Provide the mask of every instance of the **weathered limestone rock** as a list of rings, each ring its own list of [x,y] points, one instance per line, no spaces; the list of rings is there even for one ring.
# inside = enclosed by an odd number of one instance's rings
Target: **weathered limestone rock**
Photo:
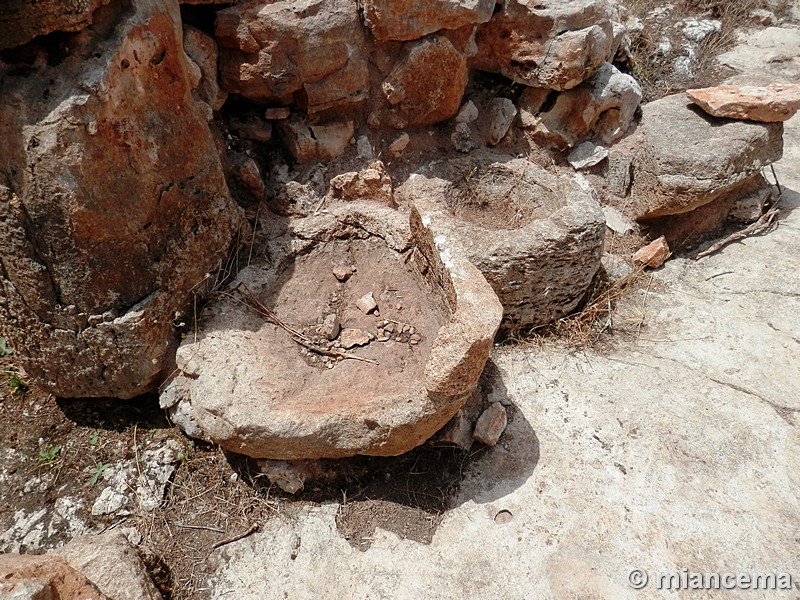
[[[354,126],[353,121],[341,121],[322,124],[309,125],[304,119],[297,114],[292,114],[289,118],[277,122],[277,127],[281,135],[284,145],[294,160],[301,164],[323,159],[329,159],[339,157],[345,151],[354,132]]]
[[[445,35],[435,35],[408,44],[401,59],[391,71],[380,88],[389,106],[372,115],[370,121],[374,125],[385,125],[399,129],[409,126],[431,125],[453,117],[458,112],[468,80],[467,59],[463,52],[459,51]]]
[[[39,36],[56,31],[77,31],[91,24],[94,11],[99,7],[108,4],[109,0],[41,0],[34,2],[27,0],[6,0],[0,8],[0,50],[19,46]]]
[[[347,201],[360,200],[367,200],[380,203],[390,207],[396,206],[393,195],[392,180],[386,172],[383,163],[375,160],[370,166],[358,172],[349,172],[336,176],[331,180],[329,188],[329,196],[333,199],[338,199]]]
[[[200,68],[201,76],[197,89],[200,99],[210,106],[213,111],[218,111],[227,99],[227,93],[220,89],[218,81],[218,51],[215,40],[198,29],[189,25],[183,25],[183,43],[184,49],[189,58]]]
[[[639,220],[687,212],[711,202],[756,175],[762,168],[782,157],[782,123],[768,124],[720,119],[710,116],[690,104],[683,94],[676,94],[645,105],[641,125],[645,138],[634,160],[632,188],[627,212]]]
[[[376,39],[382,41],[394,40],[403,41],[414,40],[443,29],[454,30],[470,24],[484,23],[490,19],[494,6],[494,0],[362,0],[361,4],[365,22]]]
[[[588,169],[595,166],[608,157],[608,151],[605,147],[596,145],[588,141],[580,144],[569,154],[568,161],[572,167],[578,170]]]
[[[525,160],[487,153],[468,159],[457,159],[413,175],[396,193],[415,203],[420,198],[430,198],[439,203],[448,215],[453,234],[460,239],[469,257],[491,284],[504,307],[504,327],[535,326],[548,323],[569,313],[583,297],[600,265],[601,251],[605,230],[605,220],[597,200],[572,177],[560,178]]]
[[[255,457],[286,460],[364,455],[396,455],[407,451],[427,440],[459,410],[474,390],[490,352],[503,311],[493,292],[476,268],[466,261],[455,242],[439,229],[437,217],[412,213],[411,232],[416,249],[413,260],[406,262],[380,238],[345,239],[345,229],[329,233],[333,241],[326,244],[301,223],[315,217],[293,222],[293,237],[314,235],[313,248],[297,255],[289,255],[276,266],[251,265],[238,276],[284,322],[299,328],[331,310],[326,304],[333,295],[343,298],[337,309],[344,330],[356,330],[358,346],[346,351],[373,362],[350,360],[324,362],[291,339],[286,333],[235,302],[212,305],[202,318],[196,343],[187,341],[177,352],[178,372],[162,395],[178,390],[181,405],[190,405],[196,423],[210,438],[227,449]],[[366,333],[384,320],[414,325],[416,344],[373,340]],[[388,231],[396,222],[397,211],[369,204],[370,210],[384,217],[374,224],[387,240],[402,236]],[[358,270],[343,284],[331,275],[331,263],[346,254]],[[380,303],[380,317],[368,307],[363,312],[355,303],[367,293]],[[368,220],[359,215],[357,233],[362,236]],[[351,209],[356,203],[339,203],[330,209]],[[333,222],[345,222],[341,211]]]
[[[223,89],[253,100],[288,104],[295,100],[311,114],[364,101],[368,94],[368,74],[364,35],[358,15],[356,3],[350,0],[303,0],[299,2],[287,0],[265,3],[261,0],[247,0],[217,13],[216,34],[220,50],[220,71]]]
[[[564,90],[574,87],[592,75],[594,71],[610,58],[614,40],[611,6],[604,0],[559,0],[537,3],[520,0],[508,0],[489,22],[479,27],[476,40],[478,48],[473,65],[477,69],[499,73],[527,86]]]
[[[72,567],[88,579],[102,593],[114,600],[158,600],[162,598],[135,549],[120,530],[107,533],[76,538],[54,552],[62,558]]]
[[[691,100],[709,114],[718,117],[765,122],[784,122],[791,118],[800,108],[800,84],[774,83],[764,87],[724,85],[708,88],[686,90],[686,94]]]
[[[487,142],[491,145],[496,145],[504,138],[517,114],[517,110],[514,104],[509,98],[494,98],[489,104],[487,112],[487,118],[489,119],[488,136]]]
[[[108,14],[106,23],[74,35],[70,54],[52,66],[44,61],[32,72],[17,76],[11,64],[3,76],[4,95],[0,110],[0,218],[2,277],[0,281],[0,328],[16,349],[18,360],[32,378],[53,394],[70,397],[100,396],[131,397],[156,387],[167,359],[173,315],[190,301],[190,291],[203,281],[225,255],[242,217],[230,198],[201,104],[192,99],[188,62],[182,48],[178,3],[137,0],[126,11]]]
[[[623,136],[630,126],[637,108],[642,98],[642,90],[634,78],[621,72],[611,64],[606,63],[591,77],[582,84],[566,92],[559,94],[553,106],[524,125],[533,129],[536,137],[561,147],[570,147],[583,140],[592,133],[604,143],[609,144]]]
[[[35,555],[1,554],[0,559],[0,594],[2,598],[42,600],[77,598],[84,600],[110,600],[107,596],[99,592],[96,587],[62,558],[54,555]]]
[[[718,56],[717,59],[721,64],[741,72],[748,73],[754,70],[753,65],[759,65],[759,72],[774,77],[773,82],[778,78],[797,81],[800,77],[800,29],[785,27],[766,27],[768,28],[754,30],[740,36],[738,44],[730,50]],[[798,8],[791,9],[800,12]]]

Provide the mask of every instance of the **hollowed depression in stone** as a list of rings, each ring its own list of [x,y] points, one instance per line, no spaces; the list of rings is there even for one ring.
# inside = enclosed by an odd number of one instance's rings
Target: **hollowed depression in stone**
[[[533,221],[546,218],[566,204],[557,178],[540,169],[535,172],[500,163],[494,163],[477,166],[459,163],[453,166],[464,170],[445,190],[444,196],[447,205],[454,216],[475,225],[492,230],[518,229],[527,225]]]
[[[198,324],[198,339],[185,342],[177,352],[178,373],[162,395],[162,405],[191,414],[198,432],[229,450],[255,457],[279,459],[332,458],[356,455],[395,455],[408,451],[428,439],[456,413],[477,384],[502,315],[498,300],[476,268],[446,247],[444,262],[430,231],[418,220],[414,235],[417,243],[412,255],[394,252],[379,236],[319,242],[304,253],[285,258],[277,268],[251,266],[240,272],[238,290],[247,290],[285,326],[324,347],[328,339],[323,328],[326,315],[337,314],[342,330],[336,338],[342,346],[347,332],[363,339],[352,349],[329,347],[332,352],[344,351],[365,360],[347,358],[340,360],[307,349],[282,327],[246,305],[235,290],[211,306]],[[365,314],[355,302],[370,292],[377,302],[379,313]],[[345,265],[353,274],[343,283],[336,276]]]
[[[376,365],[353,359],[344,359],[327,368],[324,359],[295,342],[287,332],[252,313],[248,318],[254,329],[253,350],[272,377],[259,378],[257,387],[276,402],[270,409],[272,418],[284,402],[291,403],[291,412],[304,411],[311,413],[330,412],[333,407],[348,405],[348,410],[361,405],[368,421],[371,411],[384,409],[375,402],[389,393],[399,396],[416,393],[424,376],[425,365],[434,339],[445,319],[442,303],[433,301],[420,274],[403,262],[401,257],[377,241],[369,239],[334,242],[321,245],[307,254],[288,260],[274,284],[256,296],[284,322],[313,336],[320,317],[337,313],[342,330],[355,329],[376,336],[369,344],[352,348],[347,352],[380,363]],[[378,327],[390,322],[395,330],[404,325],[410,326],[421,339],[416,345],[396,340],[395,334],[387,341],[378,341]],[[340,284],[331,272],[337,260],[344,257],[357,271],[345,282]],[[356,300],[371,292],[379,305],[379,315],[365,314],[356,307]]]
[[[472,157],[471,165],[463,159],[434,163],[418,174],[412,175],[397,194],[414,203],[424,202],[440,206],[447,215],[448,227],[461,242],[470,261],[480,270],[497,294],[504,308],[504,327],[512,328],[544,325],[566,315],[576,307],[586,292],[599,267],[605,228],[604,218],[598,202],[589,189],[572,175],[557,175],[525,159],[490,153]]]

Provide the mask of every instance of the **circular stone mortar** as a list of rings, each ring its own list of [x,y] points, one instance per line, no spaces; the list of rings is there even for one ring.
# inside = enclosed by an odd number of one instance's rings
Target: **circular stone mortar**
[[[347,335],[369,333],[376,338],[346,351],[370,362],[353,359],[335,360],[308,350],[282,328],[240,302],[247,296],[234,290],[206,310],[198,324],[197,340],[192,335],[177,351],[178,372],[162,394],[162,405],[184,415],[185,431],[219,443],[225,449],[259,458],[282,459],[334,458],[356,455],[397,455],[416,447],[435,433],[457,412],[478,383],[502,316],[502,307],[487,282],[448,235],[432,232],[415,213],[411,228],[405,220],[405,235],[415,247],[404,256],[389,247],[383,238],[403,237],[387,230],[358,239],[337,232],[271,265],[254,265],[243,270],[237,279],[238,290],[248,290],[284,324],[314,339],[324,317],[336,313],[342,330],[337,339],[342,345]],[[364,314],[355,302],[371,291],[381,314]],[[374,222],[396,223],[397,211],[371,206]],[[381,335],[378,328],[388,321],[396,332],[391,336]],[[342,282],[342,266],[350,267],[351,276]],[[294,237],[307,226],[296,223]],[[397,334],[402,325],[415,329]],[[347,220],[338,214],[337,223]]]
[[[588,186],[572,175],[557,176],[526,160],[495,154],[483,154],[479,156],[436,163],[410,177],[396,195],[415,205],[438,210],[446,222],[442,225],[460,239],[469,259],[484,275],[498,295],[505,311],[503,326],[507,328],[538,326],[552,322],[574,310],[584,296],[599,268],[606,223],[601,208]]]

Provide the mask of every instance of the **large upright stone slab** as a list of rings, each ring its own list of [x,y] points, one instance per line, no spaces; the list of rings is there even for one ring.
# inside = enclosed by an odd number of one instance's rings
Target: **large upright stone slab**
[[[167,363],[172,321],[176,311],[186,308],[192,291],[219,265],[240,222],[240,212],[230,198],[202,105],[192,98],[187,59],[182,47],[179,9],[176,1],[137,0],[125,8],[109,5],[96,25],[73,36],[68,55],[43,46],[37,50],[48,58],[33,65],[7,63],[3,69],[4,95],[0,113],[0,235],[4,241],[0,250],[0,330],[11,342],[26,373],[55,395],[130,397],[157,387]]]

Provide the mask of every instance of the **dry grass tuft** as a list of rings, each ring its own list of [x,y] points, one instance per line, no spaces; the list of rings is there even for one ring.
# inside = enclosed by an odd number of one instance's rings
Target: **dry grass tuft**
[[[629,272],[627,276],[615,281],[610,281],[602,270],[594,279],[583,303],[576,311],[552,323],[534,328],[525,332],[517,332],[511,335],[509,339],[512,343],[543,345],[548,341],[554,340],[570,348],[605,350],[610,343],[612,334],[617,330],[614,321],[615,312],[619,301],[631,293],[646,286],[649,279],[642,265]]]
[[[750,16],[755,9],[769,8],[768,0],[679,0],[671,4],[671,9],[661,17],[654,17],[652,11],[666,6],[662,0],[623,0],[622,4],[628,11],[630,16],[638,18],[644,28],[631,34],[631,63],[629,69],[643,87],[645,101],[651,101],[689,88],[715,85],[729,75],[714,59],[720,54],[733,46],[737,30],[754,26]],[[706,38],[694,49],[695,58],[692,75],[682,76],[675,72],[673,60],[684,52],[682,48],[686,41],[675,24],[688,17],[716,19],[721,22],[721,31]],[[671,41],[673,52],[665,55],[658,47],[664,39]],[[780,17],[788,7],[788,0],[784,0],[776,8],[773,4],[772,9]]]

